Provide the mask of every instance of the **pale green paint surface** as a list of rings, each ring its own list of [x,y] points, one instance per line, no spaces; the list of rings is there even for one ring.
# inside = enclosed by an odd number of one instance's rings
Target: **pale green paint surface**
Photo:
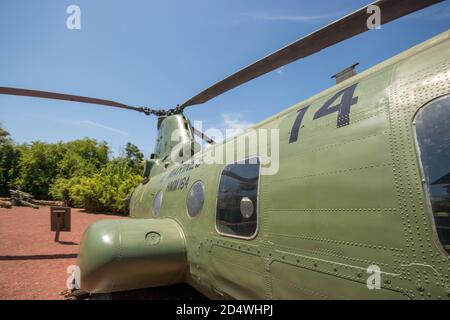
[[[125,287],[151,287],[178,283],[184,279],[187,268],[185,237],[181,228],[176,222],[170,219],[151,219],[141,220],[129,219],[127,220],[102,220],[90,225],[84,234],[77,263],[81,270],[81,287],[87,291],[97,293],[120,291]]]
[[[180,225],[186,238],[186,249],[189,268],[185,280],[212,298],[229,297],[241,299],[410,299],[433,298],[448,299],[450,294],[450,261],[436,240],[422,185],[411,120],[419,108],[431,100],[450,93],[450,31],[436,37],[284,111],[255,126],[255,128],[280,128],[280,167],[277,175],[260,177],[259,204],[259,232],[253,240],[237,239],[219,235],[215,228],[216,195],[221,171],[225,165],[202,165],[176,177],[167,178],[176,165],[161,163],[153,169],[150,182],[137,188],[131,200],[131,217],[145,219],[152,218],[151,208],[154,196],[160,190],[165,190],[171,180],[189,176],[189,187],[182,190],[164,193],[161,213],[156,219],[172,219]],[[351,107],[350,125],[336,129],[337,112],[313,121],[314,114],[333,94],[357,82],[355,95],[359,102]],[[206,198],[202,213],[194,219],[189,218],[186,211],[186,196],[191,185],[201,179],[206,185]],[[383,273],[381,290],[368,290],[366,286],[367,266],[377,264]],[[304,117],[297,142],[288,144],[289,135],[298,109],[310,105]],[[168,127],[173,129],[177,126],[167,117]]]

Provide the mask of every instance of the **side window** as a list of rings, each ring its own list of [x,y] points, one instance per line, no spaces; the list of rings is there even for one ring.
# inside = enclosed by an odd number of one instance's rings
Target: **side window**
[[[198,216],[203,208],[205,197],[205,186],[203,182],[201,181],[196,181],[192,186],[187,196],[187,209],[188,215],[192,218]]]
[[[244,238],[251,238],[256,235],[257,229],[258,190],[260,166],[258,158],[251,158],[243,161],[227,165],[223,170],[220,179],[217,199],[216,218],[216,226],[219,233],[232,236]]]
[[[450,254],[450,96],[446,96],[430,103],[421,109],[417,115],[415,121],[415,127],[417,140],[426,188],[431,206],[436,231],[439,239],[445,250]]]

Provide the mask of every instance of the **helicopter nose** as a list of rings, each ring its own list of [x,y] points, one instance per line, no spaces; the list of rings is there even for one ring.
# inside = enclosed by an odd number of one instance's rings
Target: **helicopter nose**
[[[122,220],[101,220],[90,225],[83,234],[77,263],[80,269],[81,289],[93,293],[106,293],[169,285],[183,282],[187,271],[186,245],[184,233],[178,223],[171,219],[126,219]]]

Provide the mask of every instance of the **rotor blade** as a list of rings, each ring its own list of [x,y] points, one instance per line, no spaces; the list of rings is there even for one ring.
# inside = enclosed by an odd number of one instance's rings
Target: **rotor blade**
[[[147,108],[141,107],[135,107],[131,106],[108,100],[72,95],[57,93],[25,89],[5,87],[0,87],[0,94],[12,95],[33,97],[42,98],[62,100],[94,104],[114,107],[146,113],[146,114],[150,114],[152,110]]]
[[[249,81],[267,73],[299,59],[306,57],[347,39],[369,30],[367,26],[367,20],[374,12],[367,13],[369,6],[374,5],[380,7],[381,17],[381,25],[406,15],[443,1],[444,0],[378,0],[304,37],[252,64],[224,79],[198,94],[182,104],[179,108],[183,109],[189,106],[204,103],[218,96],[223,93]]]
[[[215,142],[215,141],[207,136],[202,132],[198,130],[194,127],[192,127],[194,131],[195,136],[196,135],[205,141],[209,144],[214,144]]]

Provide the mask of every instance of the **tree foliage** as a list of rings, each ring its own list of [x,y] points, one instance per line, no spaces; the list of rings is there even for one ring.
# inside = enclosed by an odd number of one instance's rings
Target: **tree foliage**
[[[20,156],[20,152],[8,135],[10,134],[1,128],[0,129],[0,196],[4,196],[8,195],[9,191],[8,190],[14,187],[14,181],[18,174],[18,165]]]
[[[105,142],[98,143],[95,139],[85,139],[72,141],[60,145],[61,151],[63,155],[62,159],[58,162],[58,170],[59,176],[67,178],[74,176],[92,175],[104,166],[108,161],[109,148]]]
[[[142,172],[143,170],[143,164],[144,156],[137,146],[129,142],[128,142],[126,146],[125,147],[125,156],[127,160],[128,164],[128,165],[133,171],[138,172]]]
[[[123,156],[110,159],[109,154],[109,148],[106,143],[87,138],[64,143],[46,143],[37,141],[25,144],[17,145],[11,140],[8,133],[0,127],[0,196],[8,196],[8,189],[19,189],[32,194],[38,199],[44,199],[61,200],[72,206],[82,207],[90,211],[107,211],[117,213],[125,213],[127,209],[124,201],[130,193],[141,181],[142,162],[144,157],[138,147],[129,142],[125,147]]]
[[[137,186],[142,179],[140,175],[137,175],[129,165],[128,159],[115,159],[110,162],[97,173],[90,177],[82,177],[78,182],[73,184],[69,189],[69,193],[76,206],[82,206],[88,210],[97,211],[102,211],[109,210],[113,212],[122,212],[126,210],[125,205],[126,199],[132,189]]]
[[[48,144],[41,142],[31,142],[33,143],[17,146],[20,151],[19,166],[19,174],[15,181],[15,186],[19,189],[32,194],[39,199],[49,199],[49,188],[56,178],[58,174],[58,163],[62,157],[61,151],[57,144]]]

